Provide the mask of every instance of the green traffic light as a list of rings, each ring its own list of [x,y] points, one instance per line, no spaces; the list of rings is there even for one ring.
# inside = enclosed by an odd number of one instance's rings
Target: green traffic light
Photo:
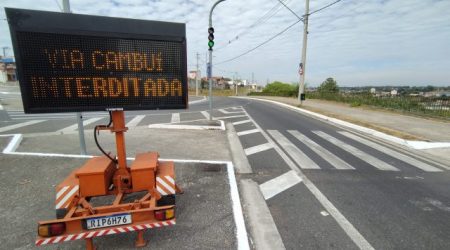
[[[211,49],[214,45],[214,42],[213,41],[209,41],[208,44],[208,45]]]

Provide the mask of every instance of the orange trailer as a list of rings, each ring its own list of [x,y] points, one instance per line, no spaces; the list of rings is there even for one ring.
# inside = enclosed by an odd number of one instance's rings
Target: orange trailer
[[[158,162],[158,152],[150,152],[138,154],[131,165],[127,167],[124,133],[128,130],[125,126],[124,114],[123,110],[110,111],[111,121],[109,125],[96,126],[95,133],[99,130],[109,130],[115,134],[117,151],[117,157],[110,154],[90,159],[81,167],[72,172],[67,178],[56,187],[56,198],[55,202],[56,220],[40,221],[38,225],[38,237],[35,243],[38,246],[82,239],[86,240],[86,249],[94,249],[93,238],[113,234],[137,231],[136,247],[141,247],[146,245],[143,235],[144,230],[159,227],[175,225],[175,194],[182,192],[175,183],[175,174],[173,162]],[[99,197],[113,197],[109,204],[99,203]]]

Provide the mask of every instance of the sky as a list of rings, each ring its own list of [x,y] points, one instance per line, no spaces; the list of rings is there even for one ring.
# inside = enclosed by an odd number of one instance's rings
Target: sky
[[[342,86],[373,86],[398,85],[421,86],[425,85],[450,86],[450,0],[342,0],[333,6],[310,15],[305,70],[307,86],[317,86],[327,78],[332,77]],[[303,22],[298,23],[266,44],[247,54],[229,62],[221,63],[246,52],[274,36],[299,19],[276,0],[227,0],[216,7],[213,14],[213,25],[215,29],[213,68],[213,76],[235,77],[251,80],[253,75],[256,82],[261,85],[277,80],[291,83],[299,81],[298,67],[301,57],[303,30]],[[207,35],[209,11],[215,0],[70,0],[72,13],[187,23],[188,70],[196,70],[196,54],[199,53],[199,67],[203,75],[206,71]],[[54,11],[61,11],[61,0],[0,0],[0,47],[12,47],[7,23],[3,7],[7,7]],[[305,14],[305,0],[282,0],[286,5],[300,17]],[[336,0],[310,0],[310,13],[331,3]]]

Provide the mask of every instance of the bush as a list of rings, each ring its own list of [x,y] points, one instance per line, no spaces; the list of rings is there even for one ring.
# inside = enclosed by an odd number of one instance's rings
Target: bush
[[[297,96],[297,93],[298,89],[297,85],[294,85],[286,83],[276,81],[274,82],[266,85],[262,92],[266,95],[275,96],[293,97]]]
[[[358,107],[362,105],[360,101],[358,100],[353,100],[355,101],[351,102],[350,106],[353,107]]]

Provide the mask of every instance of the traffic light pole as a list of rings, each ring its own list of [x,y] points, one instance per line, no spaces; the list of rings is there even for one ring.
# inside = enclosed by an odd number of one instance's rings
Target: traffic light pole
[[[302,97],[304,94],[305,75],[306,71],[306,57],[307,41],[308,29],[309,9],[309,0],[306,0],[305,11],[304,20],[303,43],[302,54],[301,65],[299,70],[300,74],[300,84],[299,88],[298,99],[301,106],[302,103]]]
[[[212,47],[213,46],[209,47],[209,68],[210,66],[209,75],[209,109],[210,111],[209,120],[212,121],[213,114],[212,107],[212,75],[213,70],[212,59],[212,51],[213,51]],[[212,28],[212,14],[215,7],[221,2],[226,1],[224,0],[218,0],[212,7],[209,14],[209,28]]]

